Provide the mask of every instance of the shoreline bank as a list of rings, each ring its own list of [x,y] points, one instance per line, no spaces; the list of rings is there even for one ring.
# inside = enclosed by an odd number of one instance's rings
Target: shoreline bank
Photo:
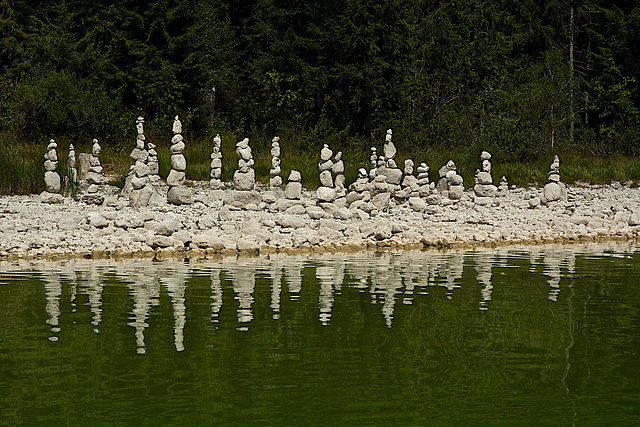
[[[115,187],[104,186],[105,202],[101,205],[88,204],[66,196],[61,204],[43,203],[39,195],[0,197],[0,260],[29,259],[113,258],[122,259],[138,257],[177,258],[268,255],[274,253],[302,254],[306,253],[402,250],[457,249],[511,245],[562,244],[611,241],[640,241],[640,189],[618,184],[586,187],[568,186],[568,200],[532,207],[529,201],[540,192],[539,188],[517,188],[496,199],[492,205],[478,205],[469,196],[447,206],[431,206],[418,212],[407,203],[391,207],[385,212],[355,212],[346,218],[344,209],[332,216],[318,208],[312,192],[305,192],[301,200],[292,202],[282,198],[278,190],[260,189],[261,204],[249,204],[246,210],[229,201],[232,190],[212,190],[204,183],[197,183],[192,187],[194,203],[190,205],[159,204],[145,208],[131,208]]]

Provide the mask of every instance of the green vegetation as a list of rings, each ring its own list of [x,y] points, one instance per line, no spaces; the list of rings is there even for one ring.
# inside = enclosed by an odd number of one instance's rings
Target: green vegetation
[[[168,173],[168,158],[162,152],[174,116],[179,113],[185,129],[189,179],[207,179],[210,139],[217,133],[223,134],[226,181],[235,163],[233,143],[247,135],[252,141],[258,175],[265,177],[269,167],[268,148],[273,135],[281,136],[283,149],[307,178],[314,181],[316,157],[323,141],[344,152],[347,163],[365,164],[370,144],[381,145],[385,129],[394,128],[394,140],[400,152],[435,169],[451,157],[468,177],[475,170],[479,151],[485,149],[495,154],[495,175],[505,174],[514,183],[542,182],[554,152],[562,155],[564,179],[606,183],[612,179],[640,179],[635,157],[640,151],[640,4],[621,0],[553,0],[548,2],[516,1],[349,0],[309,3],[275,0],[228,1],[196,0],[97,1],[63,0],[59,2],[0,0],[0,149],[2,153],[0,191],[11,194],[37,191],[42,185],[40,171],[44,142],[56,138],[62,165],[69,141],[81,148],[94,137],[102,143],[106,169],[117,175],[127,172],[136,116],[146,117],[146,136],[160,146],[161,175]],[[355,169],[348,171],[347,179],[355,177]],[[292,165],[284,161],[285,174]]]

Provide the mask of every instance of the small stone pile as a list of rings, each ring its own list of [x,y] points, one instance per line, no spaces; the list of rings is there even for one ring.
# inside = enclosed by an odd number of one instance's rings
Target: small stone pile
[[[289,175],[287,184],[284,191],[284,198],[292,200],[297,200],[301,199],[302,195],[302,191],[301,176],[300,172],[295,170],[291,170]]]
[[[56,172],[58,164],[58,158],[56,149],[58,144],[52,139],[51,139],[47,147],[47,151],[44,156],[45,162],[44,161],[45,172],[44,176],[45,186],[45,193],[55,194],[59,194],[61,190],[61,180],[59,174]]]
[[[101,147],[99,144],[97,139],[93,139],[92,151],[89,160],[89,167],[86,180],[90,185],[93,184],[100,185],[104,183],[104,179],[101,173],[103,169],[100,163],[99,156],[101,152]],[[94,190],[89,192],[95,192]]]
[[[326,202],[333,202],[336,197],[332,172],[333,163],[331,159],[333,155],[333,151],[329,148],[328,144],[324,144],[320,154],[320,161],[318,165],[319,169],[319,173],[320,187],[316,190],[316,195],[319,203]]]
[[[358,179],[348,186],[349,191],[346,197],[347,206],[351,209],[361,209],[366,212],[370,212],[374,206],[367,202],[369,202],[371,198],[370,190],[372,185],[369,181],[369,174],[365,168],[360,168],[358,171]],[[371,209],[367,208],[371,205]]]
[[[491,173],[491,165],[490,161],[491,157],[490,153],[486,151],[482,151],[481,156],[482,170],[477,170],[474,179],[474,185],[475,203],[481,205],[487,205],[493,203],[493,198],[496,194],[497,188],[493,183],[493,179]]]
[[[385,211],[388,209],[390,200],[391,194],[387,180],[385,161],[385,157],[379,156],[378,163],[377,172],[374,178],[370,189],[371,201],[375,208],[381,211]]]
[[[412,159],[406,159],[404,162],[404,176],[402,180],[401,186],[404,191],[408,193],[409,196],[419,196],[418,191],[419,187],[418,180],[414,174],[414,167],[415,165]],[[428,183],[428,175],[427,177],[427,185]]]
[[[136,121],[137,138],[136,139],[136,146],[129,155],[134,160],[134,164],[130,167],[130,171],[125,182],[122,194],[126,197],[127,193],[129,197],[129,202],[132,207],[148,207],[153,191],[152,187],[149,182],[149,169],[147,162],[149,154],[145,147],[144,122],[143,117],[138,117]]]
[[[550,170],[548,173],[548,181],[543,190],[544,202],[555,202],[561,200],[566,200],[567,194],[565,185],[561,182],[559,169],[560,167],[560,162],[559,157],[555,154],[553,162],[550,166]]]
[[[509,185],[506,177],[504,176],[503,175],[498,186],[498,192],[495,194],[498,196],[505,196],[509,191]]]
[[[242,191],[250,191],[254,189],[255,185],[255,172],[253,168],[254,161],[249,143],[249,139],[246,138],[236,144],[236,152],[238,156],[238,169],[234,172],[233,181],[235,189]]]
[[[334,185],[337,191],[339,197],[346,195],[346,189],[345,187],[346,183],[346,179],[344,174],[345,170],[345,166],[342,157],[342,152],[340,151],[334,156],[334,162],[331,169],[335,176],[334,181]]]
[[[277,136],[272,139],[271,156],[272,154],[272,167],[270,170],[270,187],[280,187],[282,184],[282,177],[280,176],[281,170],[281,163],[280,154],[281,154],[279,142],[280,138]]]
[[[440,181],[438,183],[436,188],[443,198],[453,200],[459,200],[462,196],[464,192],[463,177],[456,172],[456,164],[450,159],[448,163],[439,170]]]
[[[174,135],[171,140],[171,170],[167,179],[167,184],[169,188],[167,195],[167,202],[174,204],[179,205],[192,203],[192,198],[191,191],[185,185],[186,176],[185,172],[186,168],[186,160],[183,154],[185,146],[182,134],[182,125],[179,119],[179,116],[175,116],[172,131]]]
[[[213,139],[213,149],[211,155],[211,167],[210,178],[211,176],[210,184],[212,188],[217,189],[222,188],[221,174],[222,176],[222,161],[221,142],[221,138],[219,134],[215,134],[217,135]]]

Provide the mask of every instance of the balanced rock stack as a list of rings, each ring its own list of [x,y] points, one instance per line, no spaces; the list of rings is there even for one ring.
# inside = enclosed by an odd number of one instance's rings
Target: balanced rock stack
[[[440,180],[436,188],[443,198],[453,200],[459,200],[462,196],[464,192],[463,178],[456,171],[456,164],[450,159],[448,163],[439,170]]]
[[[332,173],[333,163],[331,159],[333,155],[333,151],[329,148],[328,144],[324,144],[320,154],[320,161],[318,165],[319,169],[319,173],[320,187],[316,190],[316,195],[319,203],[326,202],[334,202],[336,195]]]
[[[369,172],[369,177],[371,181],[373,180],[377,172],[377,164],[378,160],[377,149],[376,147],[371,147],[371,153],[370,158],[371,168]]]
[[[359,209],[365,212],[369,213],[376,207],[370,203],[371,197],[371,191],[372,185],[369,181],[369,175],[364,167],[358,170],[358,177],[355,182],[349,185],[349,192],[347,193],[346,200],[349,209]]]
[[[418,191],[419,187],[418,180],[414,174],[414,167],[415,165],[412,159],[406,159],[404,162],[404,176],[402,180],[401,186],[404,191],[408,193],[409,196],[419,196]],[[427,185],[428,183],[428,174],[427,176]]]
[[[477,170],[474,179],[474,183],[475,203],[481,205],[487,205],[493,203],[493,198],[496,194],[497,188],[493,183],[493,179],[491,173],[491,162],[490,164],[491,154],[486,151],[482,151],[481,156],[482,170]]]
[[[153,183],[160,180],[158,154],[156,150],[156,144],[149,142],[147,144],[147,149],[148,155],[146,163],[149,169],[149,174],[148,176],[149,182]]]
[[[282,184],[282,177],[280,176],[281,170],[281,163],[280,154],[281,154],[279,142],[280,138],[277,136],[272,139],[271,153],[272,157],[272,167],[270,170],[270,187],[280,187]]]
[[[543,194],[545,202],[553,202],[567,199],[566,187],[560,180],[560,174],[559,170],[560,166],[560,162],[559,157],[555,154],[553,162],[550,166],[550,170],[548,173],[548,181],[543,190]]]
[[[371,202],[375,207],[375,208],[381,211],[385,211],[388,209],[391,195],[387,180],[385,160],[384,156],[379,156],[377,171],[370,188]]]
[[[255,186],[255,172],[253,168],[254,163],[248,137],[243,139],[236,144],[236,152],[238,156],[238,169],[234,172],[233,179],[234,186],[236,190],[245,191],[253,190]]]
[[[172,131],[174,135],[171,140],[171,170],[167,179],[167,184],[169,188],[167,195],[167,202],[178,205],[185,204],[192,204],[191,190],[184,186],[186,178],[185,172],[186,168],[186,160],[183,154],[185,146],[182,135],[182,126],[178,116],[175,116]]]
[[[285,188],[284,193],[284,198],[292,200],[297,200],[301,199],[302,195],[302,191],[301,176],[300,172],[295,170],[291,170],[288,178],[288,182]]]
[[[346,179],[344,174],[345,170],[345,166],[342,157],[342,152],[340,151],[334,156],[334,162],[331,169],[335,177],[334,181],[334,185],[338,192],[343,192],[346,196],[345,187],[346,183]]]
[[[45,172],[44,176],[45,186],[45,193],[55,194],[59,194],[61,190],[61,180],[59,174],[56,172],[58,164],[58,158],[56,149],[58,144],[52,139],[51,139],[47,147],[47,151],[44,156],[45,162],[44,161]]]
[[[123,197],[128,197],[132,206],[138,207],[147,205],[151,196],[150,188],[141,193],[140,190],[146,185],[148,172],[148,168],[142,168],[141,165],[145,166],[148,158],[148,153],[145,147],[144,122],[143,117],[138,117],[136,121],[136,130],[137,134],[136,141],[136,146],[129,155],[134,160],[134,164],[130,166],[130,170],[125,180],[125,184],[121,193]],[[134,189],[133,182],[136,177],[136,194],[131,193]],[[147,172],[143,177],[136,175],[136,169],[138,174]],[[140,197],[144,193],[146,197]]]
[[[86,180],[90,185],[93,184],[99,185],[104,183],[104,179],[101,173],[102,173],[103,168],[100,163],[99,156],[101,152],[101,147],[99,144],[97,139],[93,139],[92,151],[89,160],[89,167]],[[94,190],[89,192],[95,192]]]
[[[78,171],[76,167],[76,154],[75,149],[73,144],[69,144],[69,151],[67,159],[67,175],[65,179],[67,187],[70,186],[76,186],[78,183]]]
[[[212,188],[217,189],[221,188],[222,184],[221,178],[222,172],[222,161],[221,142],[221,138],[219,134],[215,134],[217,135],[213,138],[213,149],[211,155],[211,167],[210,178],[211,176],[210,184]]]

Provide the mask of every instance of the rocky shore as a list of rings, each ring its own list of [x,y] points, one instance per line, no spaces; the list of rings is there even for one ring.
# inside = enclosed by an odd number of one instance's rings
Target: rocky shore
[[[640,189],[616,183],[605,186],[567,186],[567,200],[538,205],[535,200],[543,191],[538,188],[512,188],[490,205],[475,204],[472,190],[467,190],[458,201],[443,205],[414,206],[410,202],[390,207],[384,211],[341,208],[331,213],[317,207],[316,193],[303,190],[301,200],[284,198],[282,190],[266,187],[248,192],[214,189],[207,183],[193,183],[193,204],[176,205],[163,202],[141,208],[131,207],[128,198],[120,197],[120,189],[106,185],[101,188],[105,203],[97,205],[66,197],[56,204],[43,203],[40,195],[22,196],[5,196],[0,198],[0,259],[35,258],[51,259],[81,257],[91,258],[144,256],[151,257],[198,257],[210,255],[267,254],[277,252],[291,253],[399,249],[454,248],[516,244],[566,243],[611,240],[640,240]]]

